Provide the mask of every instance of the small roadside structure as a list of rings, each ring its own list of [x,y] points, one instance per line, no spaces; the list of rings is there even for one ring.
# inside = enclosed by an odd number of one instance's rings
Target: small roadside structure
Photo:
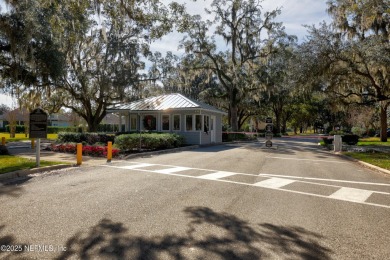
[[[107,113],[118,113],[120,121],[119,126],[120,131],[131,132],[145,131],[158,132],[176,133],[184,136],[187,144],[201,144],[222,143],[222,116],[227,114],[225,112],[205,103],[188,98],[180,94],[176,93],[151,97],[125,104],[118,104],[107,109]]]

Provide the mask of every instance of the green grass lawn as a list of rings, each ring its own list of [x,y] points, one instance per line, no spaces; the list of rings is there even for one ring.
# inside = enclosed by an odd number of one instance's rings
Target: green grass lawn
[[[390,137],[389,140],[386,142],[381,142],[379,137],[372,137],[368,138],[363,138],[359,139],[358,146],[390,146]]]
[[[36,161],[16,156],[6,155],[1,155],[0,158],[0,174],[1,174],[18,170],[36,168]],[[62,162],[45,161],[41,160],[40,162],[40,166],[48,166],[62,164],[67,164]]]
[[[380,167],[384,169],[390,170],[390,153],[374,152],[376,153],[368,153],[350,152],[346,152],[348,153],[343,153],[346,155],[364,162]]]
[[[4,138],[5,136],[7,144],[9,142],[21,141],[26,140],[30,140],[28,136],[27,138],[26,135],[22,133],[15,134],[15,138],[10,138],[10,134],[8,133],[3,133],[5,132],[1,133],[0,134],[0,143],[1,145],[1,140],[3,136]],[[48,134],[46,139],[55,140],[58,138],[58,134]]]

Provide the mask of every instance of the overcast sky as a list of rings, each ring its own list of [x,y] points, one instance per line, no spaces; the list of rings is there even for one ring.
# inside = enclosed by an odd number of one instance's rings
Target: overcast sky
[[[261,3],[264,11],[270,11],[280,7],[282,8],[282,14],[277,19],[277,21],[282,22],[285,27],[288,34],[295,35],[298,37],[299,42],[304,41],[307,30],[301,25],[317,25],[324,20],[329,22],[330,18],[326,12],[326,4],[327,0],[266,0]],[[159,51],[162,53],[166,53],[167,51],[171,51],[176,54],[183,53],[177,47],[179,42],[182,38],[182,35],[173,33],[166,36],[161,40],[153,43],[152,48],[153,51]],[[204,10],[205,8],[210,6],[212,0],[198,0],[194,2],[190,0],[176,0],[177,2],[186,3],[187,9],[190,14],[199,14],[206,18]],[[11,98],[0,93],[0,104],[6,104],[9,106],[15,106],[15,101],[13,104]],[[4,0],[0,0],[0,5],[4,4]],[[169,0],[163,0],[163,2],[168,3],[171,1]]]

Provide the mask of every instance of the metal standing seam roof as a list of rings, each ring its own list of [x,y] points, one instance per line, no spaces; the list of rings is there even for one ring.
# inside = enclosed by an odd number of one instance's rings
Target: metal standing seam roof
[[[116,112],[121,110],[142,111],[159,111],[171,109],[175,110],[186,109],[200,109],[214,112],[223,114],[227,114],[225,112],[205,103],[193,100],[182,95],[177,93],[173,94],[167,94],[154,97],[151,97],[125,104],[119,104],[108,108],[106,112]]]

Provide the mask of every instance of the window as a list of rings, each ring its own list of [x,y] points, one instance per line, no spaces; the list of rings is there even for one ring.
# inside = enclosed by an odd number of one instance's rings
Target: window
[[[130,130],[137,130],[137,116],[135,115],[131,115],[130,118]]]
[[[204,119],[204,132],[208,133],[209,129],[209,116],[206,116],[205,114]]]
[[[174,115],[173,118],[173,130],[176,131],[180,131],[181,127],[180,126],[181,122],[180,121],[180,115]]]
[[[145,115],[143,121],[143,125],[145,130],[147,130],[151,131],[156,130],[156,117],[153,115]]]
[[[201,131],[202,129],[202,116],[200,115],[195,115],[195,127],[196,131]]]
[[[186,115],[186,131],[192,131],[193,129],[193,116],[191,115]]]
[[[170,129],[170,116],[168,115],[162,115],[162,130],[165,131],[169,131]]]

